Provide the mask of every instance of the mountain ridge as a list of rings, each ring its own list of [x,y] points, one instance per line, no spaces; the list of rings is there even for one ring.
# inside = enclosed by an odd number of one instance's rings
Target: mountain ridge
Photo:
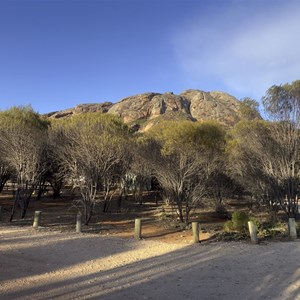
[[[220,91],[216,91],[206,92],[201,90],[189,89],[177,95],[171,92],[162,93],[149,92],[126,97],[115,103],[109,102],[81,104],[69,109],[49,113],[45,116],[52,118],[63,118],[78,114],[89,112],[95,112],[110,113],[119,116],[126,123],[137,130],[142,131],[146,131],[155,124],[163,120],[181,120],[200,121],[215,120],[226,126],[232,126],[240,120],[239,110],[241,102],[233,96],[227,93]]]

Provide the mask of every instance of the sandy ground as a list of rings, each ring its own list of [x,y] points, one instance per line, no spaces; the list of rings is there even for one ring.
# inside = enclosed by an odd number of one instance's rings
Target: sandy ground
[[[37,230],[27,227],[1,226],[0,231],[0,299],[125,299],[245,299],[300,299],[300,242],[276,242],[253,245],[244,242],[188,244],[175,244],[149,240],[138,241],[116,237],[110,237],[88,234],[76,234],[48,231],[41,229]]]

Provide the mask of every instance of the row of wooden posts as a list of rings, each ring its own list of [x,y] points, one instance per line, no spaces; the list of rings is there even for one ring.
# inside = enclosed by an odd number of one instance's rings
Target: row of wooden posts
[[[249,231],[251,240],[252,243],[257,244],[258,244],[257,230],[256,226],[253,221],[249,221],[248,224]],[[139,241],[142,237],[142,219],[139,218],[135,219],[134,238]],[[192,226],[193,242],[195,243],[199,243],[200,241],[200,226],[199,222],[192,222]],[[296,223],[294,218],[289,218],[289,233],[291,238],[293,239],[297,239],[297,236]],[[33,228],[38,228],[41,217],[42,211],[35,211],[33,224]],[[82,231],[82,219],[81,214],[77,214],[76,221],[76,233],[81,233]],[[0,221],[2,220],[1,216],[2,208],[0,205]]]

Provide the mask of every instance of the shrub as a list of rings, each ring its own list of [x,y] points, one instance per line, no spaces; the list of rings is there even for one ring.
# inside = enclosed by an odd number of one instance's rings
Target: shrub
[[[272,222],[270,223],[264,223],[257,226],[258,230],[258,233],[257,233],[260,238],[275,238],[288,237],[289,233],[288,231],[288,227],[286,222]]]
[[[257,234],[260,239],[271,238],[282,238],[287,237],[289,236],[288,225],[286,222],[282,222],[278,221],[274,222],[261,222],[257,219],[251,217],[250,220],[254,222],[256,226],[257,230]]]
[[[248,224],[247,224],[249,220],[248,214],[244,212],[237,211],[232,214],[232,219],[228,221],[224,224],[224,230],[228,232],[235,231],[242,233],[246,232],[248,228]]]

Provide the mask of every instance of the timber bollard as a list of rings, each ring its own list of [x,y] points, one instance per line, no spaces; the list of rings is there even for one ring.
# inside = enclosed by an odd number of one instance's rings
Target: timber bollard
[[[253,221],[248,221],[248,226],[250,234],[252,244],[253,243],[258,244],[257,229]]]
[[[289,218],[289,225],[288,223],[289,227],[288,225],[289,229],[289,234],[292,239],[297,239],[297,233],[295,219],[293,218]]]
[[[81,233],[82,231],[82,220],[81,216],[82,217],[81,213],[78,213],[76,219],[76,233]]]
[[[34,228],[38,228],[39,224],[39,223],[41,216],[42,211],[35,211],[34,218],[33,226]]]
[[[141,238],[141,230],[142,228],[141,219],[135,219],[135,228],[134,237],[136,240],[140,240]]]
[[[192,222],[192,230],[194,243],[198,243],[200,242],[199,235],[199,227],[200,227],[198,222]]]

